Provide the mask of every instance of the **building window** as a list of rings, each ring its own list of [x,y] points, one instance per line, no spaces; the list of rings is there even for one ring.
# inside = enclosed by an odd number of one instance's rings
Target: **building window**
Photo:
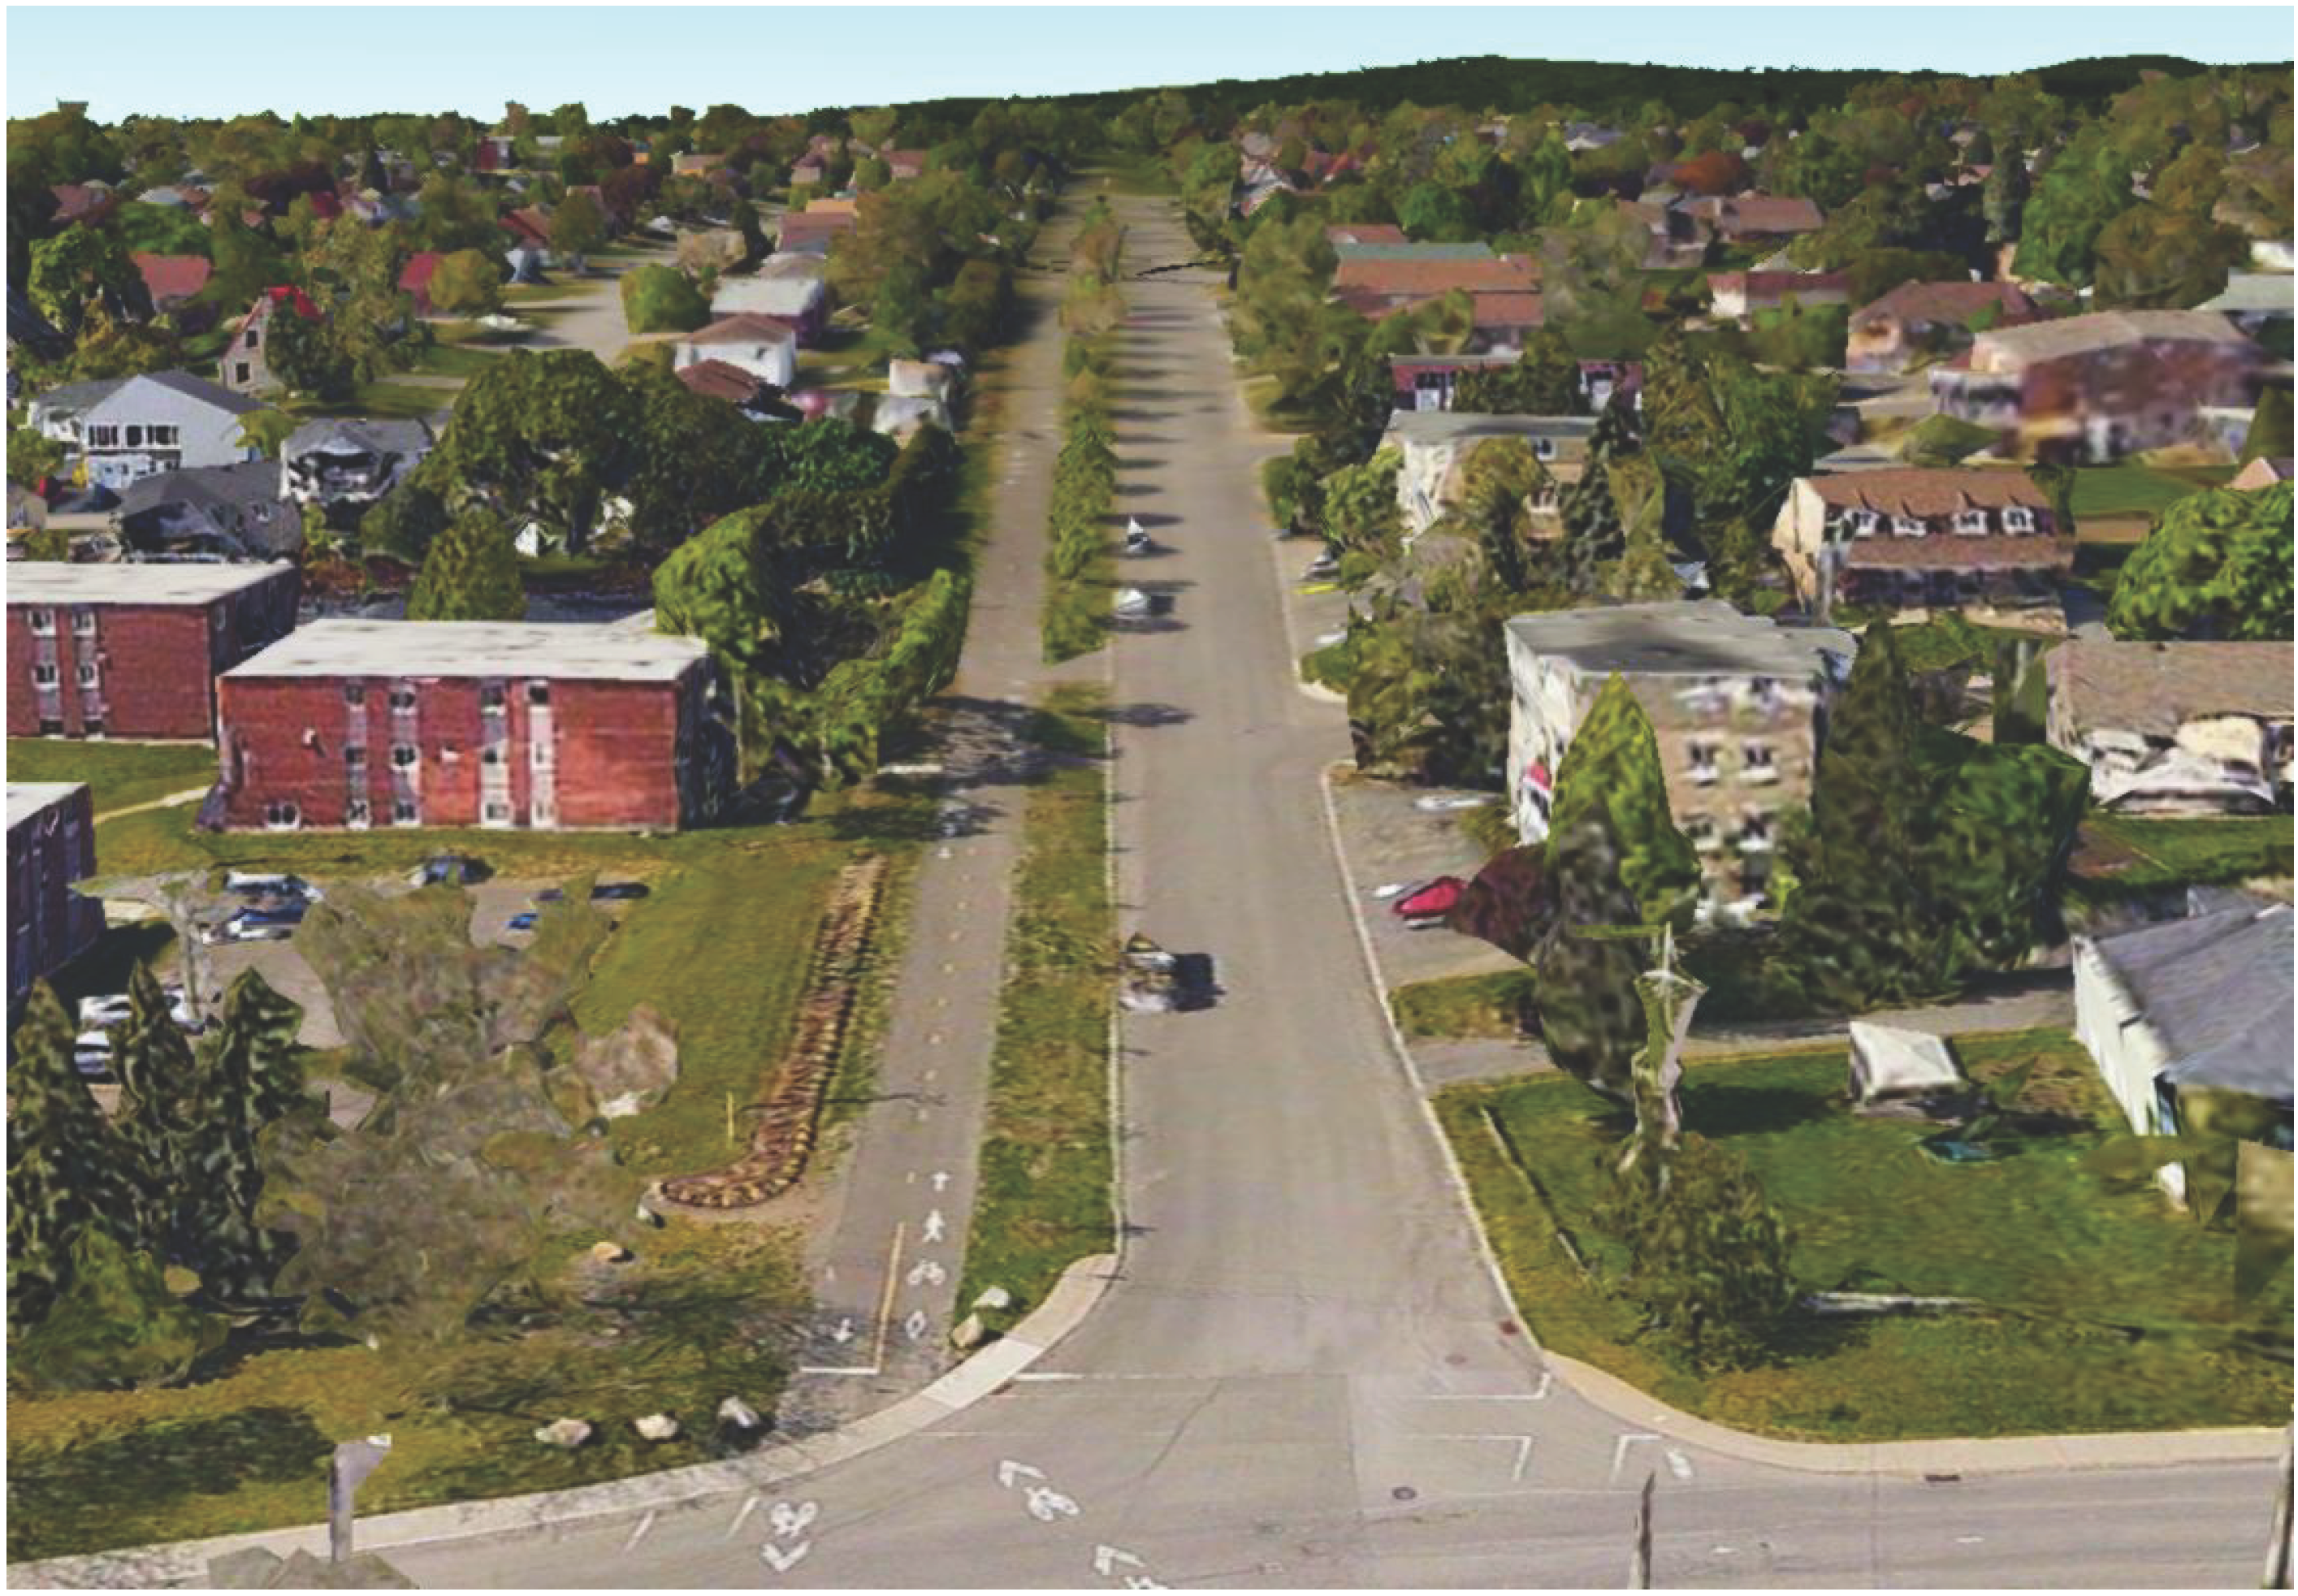
[[[371,813],[369,802],[364,798],[353,798],[347,801],[344,813],[344,824],[350,829],[367,829],[371,823]]]
[[[367,764],[367,751],[363,746],[346,746],[343,750],[344,762],[348,769],[363,772]]]
[[[1693,784],[1704,786],[1715,783],[1720,776],[1716,764],[1716,749],[1712,743],[1692,742],[1686,745],[1686,753],[1690,768],[1690,778]]]
[[[145,441],[145,429],[138,425],[129,424],[125,426],[125,438],[126,445],[130,448],[139,448],[144,446]]]
[[[55,623],[54,610],[36,608],[29,612],[29,629],[34,636],[54,636],[55,633]]]
[[[1713,819],[1703,815],[1687,817],[1681,828],[1682,834],[1690,841],[1697,851],[1704,854],[1716,851],[1721,845]]]
[[[154,447],[174,448],[179,445],[179,430],[175,425],[152,425],[145,428],[146,436],[150,444]]]
[[[416,707],[416,696],[412,688],[394,688],[390,694],[389,701],[391,709],[396,714],[411,714]]]
[[[1737,840],[1737,847],[1742,854],[1768,852],[1773,847],[1771,815],[1759,813],[1750,813],[1745,816]]]
[[[75,637],[87,637],[95,635],[97,626],[96,612],[93,608],[80,607],[74,609],[72,619],[72,630]]]
[[[1776,781],[1778,777],[1773,751],[1768,744],[1749,742],[1743,746],[1741,777],[1743,782],[1750,784],[1764,784]]]
[[[391,755],[392,762],[394,767],[403,769],[414,766],[417,761],[417,749],[412,745],[401,743],[393,745]]]
[[[2036,530],[2033,511],[2024,507],[2008,507],[2001,513],[2004,531],[2012,533],[2030,533]]]
[[[91,663],[81,663],[76,667],[79,684],[84,688],[91,688],[99,685],[100,675],[97,666]]]
[[[251,367],[246,361],[235,362],[234,369],[235,375],[234,380],[240,384],[246,384],[251,381]]]
[[[527,684],[526,692],[527,700],[530,705],[547,706],[550,701],[550,683],[542,682],[534,682]]]
[[[103,721],[99,718],[85,718],[83,722],[83,735],[92,738],[105,736],[105,728]]]
[[[395,800],[393,806],[393,821],[395,825],[411,825],[418,823],[417,806],[412,801],[405,799]]]
[[[360,683],[346,683],[343,690],[344,701],[347,707],[363,707],[365,701],[364,685]]]
[[[43,737],[62,736],[63,728],[61,720],[43,718],[39,723],[39,734]]]
[[[538,740],[529,744],[531,766],[539,769],[550,768],[552,762],[552,745],[547,740]]]
[[[86,429],[86,442],[89,448],[112,448],[119,446],[119,426],[115,424],[89,424]]]
[[[255,327],[250,327],[245,330],[244,343],[245,348],[252,350],[258,347],[259,331]]]
[[[501,750],[499,745],[487,745],[483,747],[481,753],[481,762],[483,765],[492,767],[501,765]]]
[[[1778,684],[1775,680],[1768,677],[1758,676],[1750,679],[1748,684],[1747,692],[1749,704],[1757,712],[1767,715],[1776,712],[1780,705],[1781,696]]]
[[[1953,523],[1953,533],[1961,535],[1985,535],[1988,530],[1987,513],[1982,508],[1956,511]]]
[[[271,830],[293,830],[300,824],[300,814],[296,805],[289,801],[276,801],[267,805],[265,815],[266,828]]]
[[[1554,438],[1535,436],[1531,441],[1533,451],[1536,459],[1545,461],[1555,459],[1557,453],[1557,442]]]
[[[31,679],[35,686],[51,688],[59,685],[60,674],[58,666],[53,664],[36,663],[31,666]]]
[[[505,801],[488,801],[483,807],[483,820],[495,824],[508,823],[511,816],[510,806]]]
[[[1849,512],[1847,518],[1854,537],[1866,537],[1875,535],[1880,527],[1881,517],[1876,511],[1861,509]]]
[[[1918,517],[1903,515],[1895,515],[1892,518],[1892,532],[1895,536],[1908,537],[1919,537],[1924,535],[1927,530],[1925,523]]]
[[[479,702],[483,714],[500,715],[504,712],[506,705],[506,695],[503,687],[498,684],[492,684],[480,687]]]

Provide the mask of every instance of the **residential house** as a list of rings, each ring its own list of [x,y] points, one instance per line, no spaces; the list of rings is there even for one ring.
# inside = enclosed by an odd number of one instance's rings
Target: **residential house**
[[[2292,480],[2293,462],[2289,457],[2269,458],[2261,456],[2247,462],[2228,482],[2227,486],[2237,491],[2257,491]]]
[[[429,288],[434,276],[443,255],[439,252],[420,252],[409,256],[402,269],[398,283],[399,291],[410,296],[417,316],[429,317],[436,313],[429,296]]]
[[[514,139],[508,135],[483,135],[477,141],[475,170],[483,173],[514,170],[518,165]]]
[[[506,211],[500,219],[500,225],[509,236],[513,247],[528,249],[547,253],[550,248],[550,216],[540,205],[530,205]]]
[[[161,255],[137,251],[129,257],[140,273],[155,312],[173,312],[192,300],[205,287],[212,274],[212,263],[205,257],[195,255]]]
[[[279,495],[294,505],[318,504],[332,525],[351,525],[418,465],[436,442],[431,428],[422,421],[359,418],[324,418],[308,422],[288,436],[281,446],[277,485]]]
[[[2219,315],[2197,310],[2118,310],[1992,329],[1977,335],[1970,351],[1930,375],[1933,401],[1938,412],[2002,432],[2002,447],[2023,456],[2070,463],[2105,461],[2193,438],[2199,429],[2203,409],[2253,403],[2264,352]]]
[[[1422,352],[1390,357],[1392,375],[1396,385],[1395,408],[1407,410],[1448,410],[1453,408],[1454,393],[1462,372],[1510,367],[1523,359],[1521,345],[1469,353],[1440,354]],[[1600,412],[1617,391],[1624,393],[1640,409],[1641,362],[1627,361],[1580,360],[1580,392],[1583,406],[1591,413]]]
[[[92,946],[105,929],[101,903],[73,891],[71,884],[95,875],[95,829],[90,790],[85,783],[7,783],[8,1012],[12,1027],[34,981],[54,973]]]
[[[1708,275],[1707,280],[1715,317],[1742,319],[1758,311],[1780,310],[1791,299],[1801,307],[1848,304],[1850,278],[1847,272],[1814,273],[1798,272],[1735,271]]]
[[[921,149],[905,150],[888,149],[880,152],[880,158],[886,161],[893,179],[899,181],[915,178],[923,174],[929,152]]]
[[[57,204],[52,221],[58,226],[75,224],[95,226],[106,219],[124,202],[121,194],[101,181],[86,184],[51,185],[51,192]]]
[[[232,339],[219,360],[223,385],[236,394],[271,392],[280,387],[269,372],[265,351],[274,318],[284,312],[317,321],[323,315],[314,302],[299,288],[282,285],[263,290],[236,328]]]
[[[1741,613],[1722,600],[1697,599],[1517,616],[1505,624],[1512,690],[1509,758],[1514,819],[1522,842],[1538,844],[1549,835],[1555,773],[1598,693],[1614,674],[1622,676],[1653,724],[1675,826],[1692,842],[1703,869],[1702,916],[1743,921],[1766,904],[1781,815],[1806,804],[1828,709],[1847,676],[1856,648],[1849,634],[1824,629],[1795,629]]]
[[[261,562],[294,558],[305,542],[300,509],[281,495],[279,469],[268,461],[260,459],[230,466],[194,467],[144,476],[128,487],[113,516],[114,524],[133,558],[191,558]]]
[[[810,203],[806,211],[788,212],[779,219],[776,244],[777,252],[827,255],[833,238],[854,228],[857,219],[849,203],[818,200]]]
[[[764,316],[746,313],[723,318],[696,332],[682,335],[676,343],[673,369],[715,360],[730,364],[785,391],[793,385],[797,373],[797,335],[787,325]]]
[[[1715,238],[1728,245],[1781,243],[1819,230],[1824,222],[1819,209],[1811,200],[1751,194],[1736,196],[1701,197],[1681,202],[1677,208],[1712,227]]]
[[[1793,482],[1775,521],[1771,539],[1804,603],[1816,611],[1836,600],[1871,608],[1949,608],[1975,603],[2006,608],[2056,602],[2059,583],[2071,570],[2076,540],[2055,523],[2049,497],[2018,470],[1901,467],[1804,476]]]
[[[1517,439],[1526,442],[1550,477],[1546,495],[1533,502],[1536,532],[1544,528],[1539,513],[1554,509],[1557,491],[1580,475],[1597,418],[1581,416],[1547,417],[1480,414],[1439,410],[1395,412],[1379,446],[1397,449],[1402,456],[1398,476],[1398,496],[1408,536],[1417,538],[1459,502],[1461,486],[1460,471],[1479,445],[1491,439]]]
[[[828,321],[828,287],[823,277],[780,273],[771,276],[723,277],[717,283],[709,305],[712,316],[723,318],[745,314],[759,316],[780,323],[794,333],[800,349],[818,345]]]
[[[89,736],[206,740],[214,735],[214,676],[294,629],[301,576],[293,565],[79,564],[26,561],[12,568],[7,586],[8,733],[12,736]]]
[[[1852,312],[1847,327],[1847,369],[1857,371],[1906,372],[1930,359],[1960,352],[1971,343],[1971,321],[1991,311],[1997,326],[2017,326],[2039,315],[2034,302],[2013,283],[1997,282],[1909,282]]]
[[[202,821],[223,829],[364,829],[372,825],[561,829],[669,829],[700,824],[716,816],[732,796],[736,766],[732,701],[707,647],[698,640],[608,624],[335,620],[318,621],[221,674],[218,683],[219,779]]]
[[[795,189],[820,185],[827,180],[827,165],[818,158],[808,156],[797,162],[790,170],[789,186]]]
[[[675,177],[701,177],[725,163],[726,156],[723,153],[690,153],[673,156],[672,175]]]
[[[2243,335],[2264,341],[2277,324],[2280,326],[2282,342],[2287,345],[2294,309],[2294,277],[2287,272],[2240,271],[2230,273],[2225,291],[2195,307],[2195,310],[2224,315]]]
[[[242,440],[244,418],[262,407],[255,401],[183,372],[163,372],[64,386],[39,396],[29,406],[29,420],[46,436],[64,443],[86,464],[88,483],[117,493],[141,476],[169,470],[232,464],[255,458],[260,451]]]
[[[2287,904],[2234,906],[2105,937],[2074,939],[2075,1037],[2090,1054],[2107,1087],[2137,1134],[2166,1136],[2202,1128],[2196,1094],[2226,1094],[2256,1100],[2267,1109],[2264,1142],[2286,1151],[2292,1147],[2294,1032],[2292,909]],[[2157,1177],[2174,1200],[2185,1201],[2186,1170],[2173,1163]]]
[[[715,358],[678,368],[674,375],[690,391],[730,403],[755,421],[794,419],[796,413],[777,400],[775,390],[752,373]]]
[[[1473,310],[1470,346],[1484,351],[1521,351],[1533,332],[1544,323],[1543,299],[1537,292],[1477,292],[1470,294]]]
[[[2098,807],[2125,814],[2192,815],[2270,812],[2290,802],[2294,646],[2288,642],[2153,641],[2074,639],[2056,646],[2045,658],[2050,701],[2045,727],[2049,743],[2089,765],[2093,801]]]
[[[1397,310],[1410,309],[1457,291],[1466,293],[1477,309],[1478,319],[1496,336],[1514,336],[1519,348],[1524,329],[1539,325],[1539,263],[1522,257],[1492,254],[1485,245],[1341,245],[1332,290],[1334,299],[1370,319],[1382,319]]]
[[[1411,241],[1401,227],[1390,224],[1357,223],[1326,227],[1327,241],[1337,247],[1343,245],[1408,245]]]
[[[1643,225],[1650,237],[1642,266],[1649,269],[1674,269],[1698,267],[1703,263],[1715,229],[1709,220],[1688,210],[1662,203],[1622,200],[1616,202],[1623,212]]]

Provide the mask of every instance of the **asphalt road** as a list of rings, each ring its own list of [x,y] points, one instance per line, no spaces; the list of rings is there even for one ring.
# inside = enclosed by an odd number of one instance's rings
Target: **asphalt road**
[[[1166,621],[1117,645],[1118,722],[1120,885],[1126,917],[1175,950],[1211,953],[1228,995],[1211,1012],[1128,1021],[1121,1070],[1128,1232],[1122,1276],[1083,1327],[1014,1385],[930,1430],[754,1501],[733,1495],[642,1519],[387,1551],[424,1585],[1054,1587],[1609,1586],[1625,1583],[1635,1489],[1657,1468],[1654,1584],[1761,1587],[2239,1584],[2256,1580],[2273,1470],[2236,1466],[1924,1481],[1789,1473],[1644,1438],[1549,1380],[1484,1265],[1418,1095],[1387,1047],[1317,806],[1317,769],[1344,746],[1340,712],[1294,690],[1254,467],[1278,444],[1255,433],[1235,384],[1208,275],[1178,272],[1129,284],[1123,500],[1172,551],[1141,566],[1176,600]],[[1192,252],[1161,207],[1128,201],[1133,263],[1183,260]]]

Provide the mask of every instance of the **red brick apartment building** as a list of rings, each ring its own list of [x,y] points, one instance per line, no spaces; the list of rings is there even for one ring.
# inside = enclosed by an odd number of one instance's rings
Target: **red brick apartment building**
[[[70,891],[70,883],[95,872],[94,827],[89,788],[83,783],[7,784],[8,1004],[12,1025],[33,981],[52,973],[89,947],[104,928],[101,905]]]
[[[362,828],[388,825],[556,829],[678,828],[713,819],[732,794],[736,765],[731,699],[702,642],[610,624],[337,620],[313,623],[219,679],[219,783],[205,818],[227,829]]]
[[[293,564],[73,564],[25,560],[10,566],[7,581],[8,735],[209,740],[214,736],[214,677],[294,629],[301,575]]]

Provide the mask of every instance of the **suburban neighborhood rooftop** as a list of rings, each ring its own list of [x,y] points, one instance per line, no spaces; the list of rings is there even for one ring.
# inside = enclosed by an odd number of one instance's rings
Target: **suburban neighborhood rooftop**
[[[2109,311],[1994,329],[1980,335],[1972,353],[1972,368],[2014,368],[2031,362],[2095,351],[2120,345],[2152,342],[2198,342],[2255,347],[2221,315],[2202,310],[2142,310]]]
[[[2075,725],[2108,726],[2147,735],[2169,737],[2192,719],[2222,715],[2291,715],[2293,707],[2294,644],[2287,641],[2124,641],[2071,639],[2046,657],[2054,695],[2061,696]]]
[[[260,564],[154,564],[124,563],[79,564],[49,561],[22,561],[11,566],[7,583],[8,604],[183,606],[203,605],[256,585],[294,567],[285,561]]]
[[[615,624],[491,622],[429,622],[328,619],[309,624],[223,674],[231,678],[360,675],[425,678],[500,676],[610,681],[675,681],[709,654],[707,645],[692,638],[636,632]]]
[[[1393,414],[1386,434],[1392,440],[1409,444],[1428,445],[1492,437],[1585,437],[1591,434],[1600,418],[1583,416],[1539,416],[1511,414],[1484,414],[1451,410],[1418,411],[1400,410]]]
[[[1721,600],[1656,602],[1519,616],[1508,620],[1507,628],[1523,645],[1539,656],[1564,659],[1588,674],[1617,671],[1652,674],[1761,674],[1790,679],[1823,670],[1829,654],[1847,662],[1856,652],[1856,641],[1845,632],[1823,628],[1786,629],[1769,620],[1742,614]]]
[[[1960,509],[2019,507],[2047,511],[2052,500],[2022,472],[2009,469],[1901,467],[1866,470],[1839,475],[1815,475],[1807,480],[1824,504],[1927,518],[1949,514]]]
[[[2095,949],[2172,1055],[2165,1075],[2181,1087],[2232,1088],[2254,1095],[2289,1109],[2293,1102],[2293,936],[2291,906],[2278,904],[2264,910],[2236,908],[2149,927],[2098,940]]]

